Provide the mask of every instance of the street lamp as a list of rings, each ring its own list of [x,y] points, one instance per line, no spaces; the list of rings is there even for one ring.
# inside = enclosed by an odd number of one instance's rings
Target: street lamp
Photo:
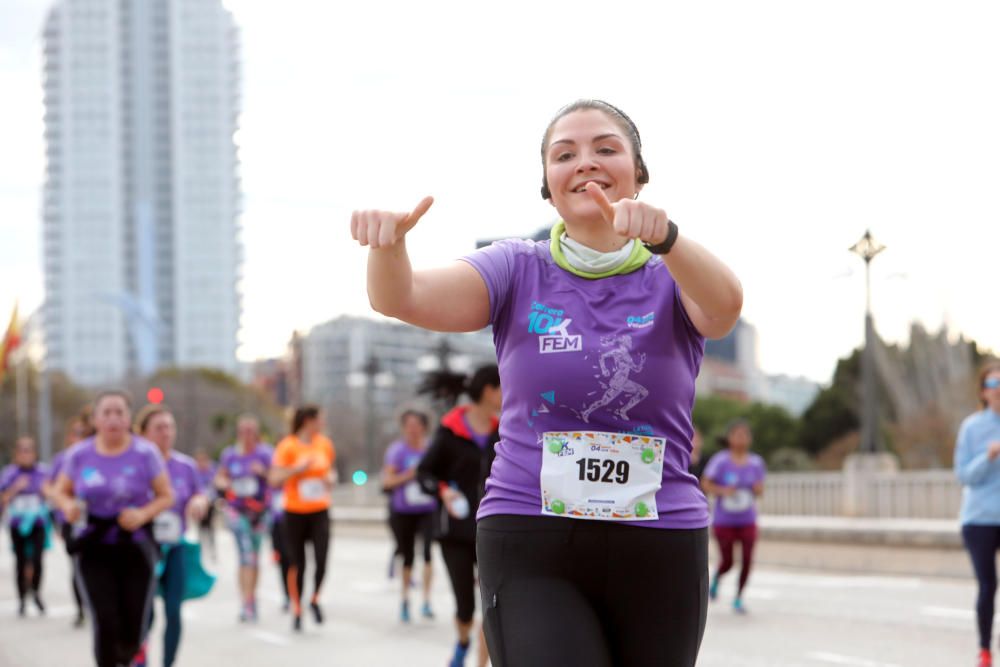
[[[365,397],[367,421],[366,426],[366,437],[367,471],[370,476],[375,474],[375,446],[374,442],[375,438],[376,418],[374,402],[375,377],[381,372],[381,367],[373,352],[361,370],[366,379],[365,388]]]
[[[886,249],[886,246],[874,240],[869,229],[864,236],[848,250],[862,257],[865,263],[866,304],[865,319],[865,337],[862,361],[862,429],[861,452],[870,454],[875,453],[880,449],[878,398],[875,376],[874,355],[874,339],[875,335],[871,305],[870,274],[870,265],[873,258]]]

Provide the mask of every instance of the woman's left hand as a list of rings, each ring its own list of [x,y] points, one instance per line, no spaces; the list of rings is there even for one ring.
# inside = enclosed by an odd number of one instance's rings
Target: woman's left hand
[[[653,245],[661,243],[666,239],[668,232],[668,217],[665,211],[643,202],[631,199],[622,199],[612,204],[600,186],[593,182],[588,182],[585,187],[586,191],[600,208],[604,219],[613,226],[615,232],[624,237]]]

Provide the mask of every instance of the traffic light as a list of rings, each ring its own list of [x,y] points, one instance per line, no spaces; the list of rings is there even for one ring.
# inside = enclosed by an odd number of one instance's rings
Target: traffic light
[[[352,480],[355,485],[362,486],[367,483],[368,477],[367,473],[363,470],[356,470],[352,476]]]
[[[153,387],[148,390],[146,397],[149,403],[155,404],[159,404],[163,402],[164,398],[164,393],[162,389],[158,387]]]

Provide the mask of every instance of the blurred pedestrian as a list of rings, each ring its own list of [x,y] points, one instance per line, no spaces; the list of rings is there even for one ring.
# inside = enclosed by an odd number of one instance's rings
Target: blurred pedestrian
[[[969,554],[978,583],[978,593],[976,607],[980,650],[978,667],[992,666],[991,641],[995,597],[997,586],[996,554],[1000,547],[1000,362],[991,362],[984,365],[978,375],[977,387],[979,396],[980,410],[967,417],[960,426],[955,449],[954,466],[957,477],[964,486],[960,518],[963,541]]]
[[[302,630],[302,604],[307,542],[312,545],[315,567],[313,589],[309,604],[314,621],[322,625],[324,618],[319,601],[326,570],[330,540],[330,520],[331,493],[335,480],[335,450],[333,442],[322,433],[325,426],[322,413],[317,406],[307,405],[295,409],[289,434],[280,441],[274,452],[270,481],[273,486],[282,486],[284,502],[283,533],[289,556],[289,566],[287,580],[293,615],[293,630]]]
[[[749,423],[744,420],[735,420],[728,425],[722,440],[723,450],[713,455],[706,465],[702,479],[702,485],[706,493],[715,497],[712,531],[719,547],[720,561],[710,582],[709,596],[712,601],[716,599],[721,578],[734,566],[734,545],[740,545],[742,559],[737,591],[732,604],[734,612],[741,614],[747,613],[742,597],[751,572],[754,547],[758,536],[756,499],[763,494],[766,474],[766,464],[760,456],[751,452],[752,434]]]

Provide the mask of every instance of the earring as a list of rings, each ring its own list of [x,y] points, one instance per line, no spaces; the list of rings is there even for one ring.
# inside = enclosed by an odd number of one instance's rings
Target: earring
[[[633,196],[633,200],[637,200],[639,196],[639,191],[635,192]]]

